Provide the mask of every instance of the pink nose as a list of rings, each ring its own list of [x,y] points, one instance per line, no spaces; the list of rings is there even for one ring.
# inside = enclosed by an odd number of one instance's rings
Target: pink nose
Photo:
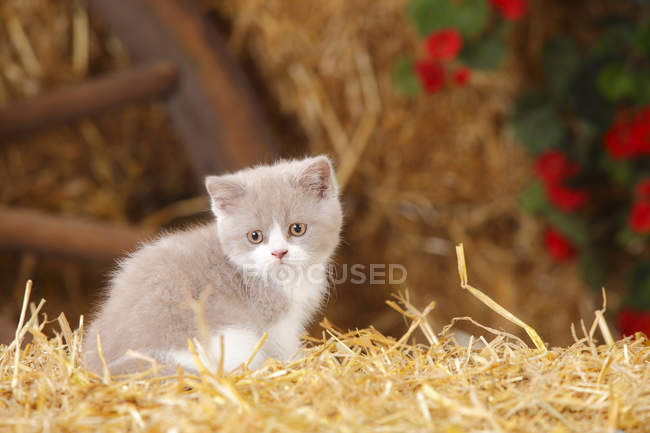
[[[288,252],[287,248],[282,250],[278,250],[271,252],[271,254],[279,259],[282,259]]]

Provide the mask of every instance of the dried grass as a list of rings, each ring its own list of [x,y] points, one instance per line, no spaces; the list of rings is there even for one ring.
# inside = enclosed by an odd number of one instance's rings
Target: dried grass
[[[587,315],[596,307],[597,293],[590,297],[573,267],[553,265],[541,249],[540,225],[520,209],[517,197],[530,174],[527,159],[507,128],[508,110],[526,78],[524,71],[537,59],[542,42],[569,10],[554,3],[531,3],[531,21],[522,24],[512,40],[512,54],[503,70],[491,72],[472,71],[472,86],[422,96],[414,100],[399,96],[391,82],[391,72],[399,56],[422,49],[412,26],[404,14],[406,0],[305,0],[296,3],[279,0],[201,0],[209,9],[216,10],[231,26],[230,47],[250,63],[276,109],[303,129],[310,152],[328,152],[336,157],[339,181],[345,186],[346,245],[337,261],[344,263],[400,263],[408,269],[408,280],[401,286],[391,287],[343,285],[328,314],[333,322],[349,328],[369,323],[394,336],[403,332],[402,318],[386,312],[382,305],[391,292],[411,286],[413,299],[422,305],[434,296],[439,306],[432,320],[440,326],[455,316],[466,314],[518,334],[520,330],[507,321],[493,318],[479,303],[462,299],[455,290],[454,243],[467,242],[476,282],[494,284],[494,297],[504,306],[524,314],[551,342],[569,344],[565,329],[580,317]],[[584,14],[573,14],[568,20],[577,28]],[[562,298],[562,309],[557,309],[557,299]]]
[[[164,377],[155,376],[156,364],[143,373],[120,378],[100,377],[80,366],[79,357],[83,324],[73,332],[62,314],[58,319],[60,329],[51,340],[43,334],[48,319],[38,319],[39,308],[32,305],[31,317],[24,322],[29,294],[29,285],[15,341],[9,346],[0,346],[0,430],[17,431],[262,431],[275,432],[308,431],[362,432],[366,431],[517,432],[537,431],[560,432],[647,432],[650,421],[650,341],[642,334],[604,345],[597,342],[595,334],[599,327],[605,337],[609,331],[598,313],[589,331],[583,326],[583,335],[567,348],[528,347],[521,339],[496,330],[490,338],[471,339],[466,347],[456,343],[447,325],[438,335],[432,333],[426,317],[435,304],[420,312],[404,296],[390,304],[412,322],[408,332],[398,340],[385,336],[373,328],[344,332],[331,328],[325,320],[321,339],[310,339],[303,358],[283,364],[270,359],[258,371],[250,371],[244,366],[227,376],[204,371],[198,376],[179,370],[176,376]],[[413,344],[408,341],[417,328],[426,336],[427,344]],[[23,348],[21,341],[30,332],[34,341]],[[466,273],[460,265],[462,286],[467,288]]]
[[[31,208],[51,214],[87,217],[118,224],[137,223],[154,227],[169,222],[169,211],[147,220],[165,205],[197,194],[199,189],[194,183],[188,161],[167,117],[162,102],[152,102],[117,108],[103,115],[85,119],[60,127],[2,141],[0,148],[0,206]],[[87,12],[85,2],[78,0],[1,0],[0,5],[0,106],[10,106],[13,102],[130,67],[130,61],[120,42]],[[48,310],[53,314],[63,310],[71,317],[86,311],[93,292],[105,282],[104,276],[112,264],[81,264],[26,252],[10,253],[2,251],[0,258],[0,342],[6,343],[3,318],[7,317],[15,325],[15,315],[20,306],[24,281],[29,277],[36,279],[35,296],[48,298]]]
[[[516,197],[529,172],[525,157],[505,127],[507,111],[523,77],[519,70],[532,67],[544,36],[558,26],[577,27],[589,7],[580,3],[581,13],[566,15],[566,8],[548,2],[532,4],[534,17],[514,43],[515,52],[503,72],[476,74],[474,86],[409,101],[396,94],[390,81],[391,70],[399,54],[417,51],[417,39],[403,13],[404,0],[300,0],[195,0],[221,15],[232,30],[229,45],[249,63],[267,97],[268,110],[278,122],[275,129],[289,148],[332,153],[339,163],[339,177],[345,186],[346,242],[337,259],[339,263],[402,263],[407,269],[413,303],[424,304],[433,297],[439,302],[431,320],[438,328],[452,317],[467,314],[481,322],[525,335],[507,320],[496,320],[480,303],[463,299],[455,289],[454,243],[468,242],[474,280],[480,285],[489,282],[499,303],[523,316],[549,341],[568,345],[568,324],[596,308],[571,266],[554,266],[540,250],[539,225],[520,210]],[[191,180],[187,164],[160,103],[129,107],[73,125],[2,143],[0,151],[0,205],[24,206],[64,215],[84,215],[111,221],[157,226],[205,208],[204,198],[188,198],[201,193]],[[128,66],[129,61],[118,41],[76,0],[4,0],[0,6],[0,105]],[[0,298],[0,342],[5,315],[14,323],[20,306],[23,281],[29,277],[36,278],[35,296],[48,298],[50,312],[65,310],[71,318],[88,309],[89,299],[104,282],[100,276],[109,266],[93,267],[22,253],[0,255]],[[400,335],[405,327],[401,316],[386,311],[382,302],[403,287],[373,286],[341,286],[327,316],[343,327],[374,326],[385,334]],[[616,307],[615,285],[611,284],[610,303]]]

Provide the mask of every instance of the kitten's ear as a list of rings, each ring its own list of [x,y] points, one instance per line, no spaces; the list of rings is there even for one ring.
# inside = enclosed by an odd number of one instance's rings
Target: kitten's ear
[[[244,193],[244,186],[239,182],[226,176],[208,176],[205,180],[205,185],[211,199],[212,210],[215,215],[218,215],[228,211]]]
[[[306,161],[306,166],[300,172],[298,176],[298,181],[300,185],[308,191],[317,194],[321,199],[331,194],[336,194],[338,189],[334,171],[331,162],[327,156],[319,156]]]

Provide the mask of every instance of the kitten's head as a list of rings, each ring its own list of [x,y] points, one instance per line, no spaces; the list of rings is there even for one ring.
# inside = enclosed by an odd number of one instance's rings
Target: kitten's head
[[[310,265],[326,263],[337,246],[342,222],[342,211],[338,196],[338,188],[330,160],[325,155],[301,160],[282,161],[270,166],[260,166],[223,176],[211,176],[206,178],[206,186],[211,198],[212,209],[217,219],[217,230],[223,251],[234,264],[261,274],[283,267],[305,267]]]

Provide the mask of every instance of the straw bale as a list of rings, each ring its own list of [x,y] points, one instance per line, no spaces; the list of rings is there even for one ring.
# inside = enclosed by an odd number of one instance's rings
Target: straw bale
[[[83,325],[70,325],[62,315],[48,328],[43,303],[27,305],[30,297],[12,289],[15,302],[4,307],[21,312],[14,342],[0,347],[0,431],[440,431],[444,432],[533,431],[645,432],[650,424],[650,341],[641,334],[614,342],[602,314],[584,294],[570,268],[553,266],[538,253],[538,226],[520,212],[514,197],[528,173],[524,157],[503,126],[505,113],[520,80],[515,68],[478,77],[479,85],[435,97],[409,101],[394,94],[388,76],[396,55],[415,46],[415,39],[402,15],[403,0],[300,1],[223,1],[211,3],[232,24],[231,46],[251,59],[262,83],[288,125],[294,119],[313,152],[330,151],[339,159],[339,175],[346,188],[347,227],[340,262],[398,262],[407,266],[412,293],[388,304],[404,314],[388,310],[383,304],[393,286],[342,287],[328,317],[341,328],[325,322],[300,359],[285,364],[269,361],[258,371],[239,370],[229,375],[183,373],[165,379],[146,375],[118,378],[93,375],[80,364]],[[112,221],[140,221],[167,201],[191,196],[182,180],[186,167],[168,161],[182,159],[159,105],[131,108],[81,124],[8,143],[2,150],[0,188],[2,204],[31,206],[54,212],[92,215]],[[93,24],[84,32],[86,19],[73,2],[6,0],[0,28],[0,104],[38,92],[66,81],[125,66],[126,60],[113,39]],[[472,282],[487,287],[507,312],[515,312],[543,339],[568,342],[561,347],[534,347],[514,316],[500,321],[478,300],[470,299],[467,272],[460,272],[464,291],[458,290],[454,246],[456,239],[467,243]],[[28,254],[0,261],[3,274],[22,280],[38,273],[33,299],[46,295],[51,302],[64,297],[51,278],[43,278],[42,259]],[[491,323],[491,327],[468,328],[482,336],[458,345],[449,329],[439,326],[452,316],[463,316],[452,323]],[[62,286],[84,291],[82,276],[75,266],[62,274],[69,280]],[[595,320],[568,330],[580,311]],[[337,329],[364,327],[372,323],[376,326],[345,332]],[[183,213],[188,201],[174,208]],[[98,163],[88,165],[89,152]]]
[[[74,332],[63,315],[59,316],[56,336],[48,339],[43,333],[47,318],[39,316],[43,302],[26,314],[31,282],[25,295],[17,337],[10,346],[0,346],[0,431],[44,431],[267,431],[271,432],[310,431],[345,432],[414,431],[467,432],[646,432],[650,421],[650,341],[642,334],[603,344],[597,331],[607,335],[607,324],[597,318],[588,331],[584,325],[569,347],[533,348],[514,335],[481,326],[487,338],[470,339],[467,345],[459,345],[449,332],[454,323],[433,334],[427,318],[435,303],[420,312],[404,296],[389,304],[410,320],[409,331],[397,340],[371,328],[342,333],[324,322],[321,338],[311,338],[299,358],[284,364],[269,360],[255,372],[243,366],[226,376],[205,371],[198,375],[179,369],[175,376],[161,377],[155,373],[158,366],[142,357],[144,372],[124,377],[97,376],[80,365],[83,321]],[[418,329],[426,336],[426,344],[411,344],[410,337]],[[20,344],[28,332],[33,336],[33,342],[24,347]]]
[[[564,23],[590,14],[567,14],[568,8],[546,2],[542,11],[533,2],[530,20],[512,38],[514,53],[502,70],[491,72],[473,71],[472,86],[409,99],[399,96],[391,83],[391,70],[400,55],[420,51],[416,34],[404,14],[405,0],[345,0],[288,2],[280,0],[202,0],[206,7],[219,13],[229,24],[231,49],[252,64],[260,82],[282,113],[304,130],[310,152],[331,152],[338,162],[338,176],[345,189],[346,228],[339,263],[400,263],[408,269],[408,281],[396,287],[342,284],[327,315],[345,328],[372,323],[387,334],[398,335],[404,326],[396,316],[385,313],[382,304],[391,291],[412,287],[412,297],[421,302],[436,297],[439,307],[433,314],[438,324],[447,323],[451,317],[464,314],[518,333],[508,322],[495,320],[479,304],[460,299],[451,288],[454,284],[454,243],[465,242],[470,248],[475,281],[494,287],[496,300],[519,311],[555,343],[567,343],[568,324],[595,309],[595,300],[583,286],[574,267],[553,265],[541,249],[542,242],[538,222],[520,210],[516,197],[530,175],[527,159],[506,126],[509,109],[536,58],[545,37]]]
[[[469,246],[474,281],[493,287],[493,297],[510,310],[517,310],[552,343],[569,344],[568,324],[590,315],[596,303],[583,287],[572,266],[555,266],[540,250],[539,224],[520,210],[515,197],[530,173],[527,161],[506,127],[507,110],[523,79],[521,71],[530,70],[544,36],[560,25],[567,26],[567,14],[553,2],[520,30],[524,37],[514,39],[515,56],[502,72],[474,74],[475,85],[411,101],[396,94],[390,82],[390,72],[399,54],[418,51],[417,38],[403,14],[404,0],[300,0],[199,0],[209,12],[216,12],[230,35],[230,46],[246,65],[289,153],[329,152],[337,159],[339,177],[345,188],[346,229],[337,263],[401,263],[408,269],[408,280],[400,286],[343,284],[334,291],[327,315],[333,322],[345,328],[373,325],[387,335],[400,336],[405,326],[400,316],[387,312],[383,304],[391,292],[411,287],[412,301],[421,305],[433,297],[439,302],[431,320],[439,326],[456,316],[468,314],[478,320],[524,336],[521,330],[487,312],[478,302],[464,300],[451,287],[455,286],[454,243],[463,241]],[[127,221],[157,227],[206,207],[160,104],[145,104],[5,143],[0,150],[0,205],[31,207],[64,215],[84,215],[117,222]],[[0,7],[0,104],[128,66],[129,62],[119,42],[77,0],[5,0]],[[38,297],[47,297],[51,314],[64,309],[70,318],[86,311],[110,266],[88,266],[26,254],[1,254],[0,258],[1,298],[0,314],[14,318],[21,301],[22,280],[35,277]],[[610,286],[610,305],[616,303],[616,285]],[[590,15],[570,14],[573,21]]]
[[[81,120],[72,124],[3,141],[0,147],[0,206],[32,208],[52,214],[88,217],[115,223],[138,223],[170,203],[199,194],[192,180],[189,165],[160,101],[119,108],[101,116]],[[93,17],[89,17],[83,1],[23,0],[3,0],[0,4],[0,105],[5,106],[22,99],[129,67],[130,62],[119,41]],[[52,314],[64,310],[73,317],[87,311],[92,294],[103,284],[112,264],[82,264],[25,253],[4,253],[0,254],[0,316],[10,316],[12,323],[19,306],[24,280],[29,277],[36,279],[38,296],[49,298]]]

